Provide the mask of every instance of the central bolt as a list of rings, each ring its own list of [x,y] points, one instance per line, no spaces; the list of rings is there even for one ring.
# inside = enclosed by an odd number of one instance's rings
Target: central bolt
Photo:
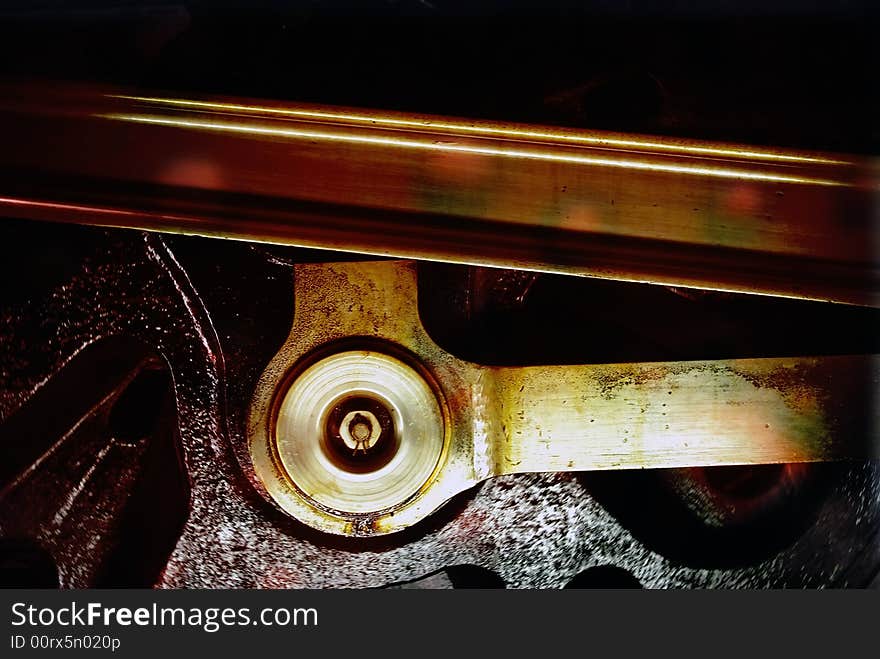
[[[358,473],[364,473],[377,470],[389,462],[398,449],[400,438],[387,403],[366,395],[355,395],[341,400],[330,410],[326,418],[322,443],[325,453],[335,465],[347,471]]]
[[[370,423],[363,420],[362,417],[356,417],[349,425],[349,430],[356,442],[364,443],[368,440],[372,432]]]
[[[380,422],[374,414],[367,410],[355,410],[350,412],[343,418],[340,428],[340,436],[344,443],[355,452],[360,451],[364,452],[376,445],[382,434],[382,430]]]

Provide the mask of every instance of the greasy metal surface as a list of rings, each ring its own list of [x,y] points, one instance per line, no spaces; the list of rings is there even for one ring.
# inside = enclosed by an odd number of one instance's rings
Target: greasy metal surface
[[[88,392],[88,376],[72,382],[67,368],[61,372],[53,386],[45,387],[17,414],[5,419],[0,431],[5,465],[0,483],[0,538],[16,543],[26,539],[26,546],[38,547],[53,557],[57,585],[82,588],[118,579],[118,585],[149,587],[162,567],[131,544],[140,541],[153,546],[167,546],[182,525],[181,513],[186,507],[173,499],[182,492],[175,471],[174,440],[167,436],[177,428],[174,422],[164,427],[126,427],[114,418],[136,378],[159,372],[139,345],[126,344],[110,346],[116,356],[100,352],[100,345],[77,358],[94,364],[109,363],[116,367],[99,389],[98,400],[76,400],[76,395],[60,393],[58,386]],[[140,398],[130,404],[144,406],[143,414],[153,414],[150,404],[163,402]],[[159,472],[161,483],[158,496],[147,479]],[[16,452],[26,453],[27,461],[15,463]]]
[[[173,542],[183,523],[173,496],[186,497],[186,476],[178,475],[173,394],[167,404],[172,408],[171,427],[152,429],[149,436],[120,435],[111,417],[122,392],[146,368],[157,368],[162,359],[181,360],[211,368],[201,341],[180,340],[199,336],[191,319],[186,327],[143,322],[150,314],[173,315],[178,304],[185,309],[185,292],[157,279],[151,257],[161,259],[161,244],[100,244],[94,258],[82,263],[80,273],[40,301],[39,313],[29,305],[4,306],[0,320],[0,415],[5,429],[0,438],[5,460],[9,460],[8,443],[43,443],[30,464],[18,466],[0,490],[0,537],[14,541],[26,540],[52,555],[60,587],[71,588],[109,584],[145,587],[154,583],[137,581],[151,550],[162,550],[162,529],[170,524]],[[147,507],[133,508],[147,470],[162,484],[158,491],[140,493],[140,499],[148,499]],[[178,408],[187,418],[180,417],[181,430],[205,422],[198,413]],[[187,387],[181,374],[173,372],[178,406]],[[169,460],[150,461],[159,444],[170,453]],[[97,371],[107,371],[96,389],[91,389]],[[155,581],[167,558],[161,560],[155,574],[144,576]],[[211,405],[209,396],[199,405]]]
[[[666,488],[653,472],[599,472],[592,474],[518,474],[492,479],[410,531],[383,539],[333,542],[288,519],[256,497],[240,469],[246,465],[244,414],[257,379],[289,330],[292,310],[279,301],[292,298],[292,267],[240,244],[195,240],[170,243],[127,232],[96,233],[78,229],[92,237],[92,254],[72,274],[26,304],[4,307],[0,348],[0,416],[4,421],[27,401],[74,355],[103,336],[129,336],[155,346],[173,373],[181,442],[191,485],[191,512],[157,585],[161,587],[373,587],[416,580],[450,566],[472,565],[494,574],[509,587],[560,587],[591,566],[613,565],[628,571],[646,587],[787,587],[863,585],[871,579],[880,559],[880,469],[876,461],[804,465],[820,488],[793,487],[784,518],[768,517],[769,529],[731,528],[721,537],[723,548],[700,541],[700,534],[660,504]],[[755,541],[755,552],[724,558],[725,548]],[[679,537],[688,544],[679,552],[670,551],[663,542]],[[629,502],[645,511],[633,518],[619,505]],[[644,527],[655,519],[661,531],[654,534]]]
[[[880,366],[875,356],[726,360],[695,362],[513,368],[488,368],[459,360],[433,343],[418,318],[416,265],[409,262],[362,262],[296,265],[295,315],[289,336],[257,385],[248,425],[251,455],[267,495],[293,516],[317,529],[344,535],[368,536],[400,531],[423,519],[446,501],[487,478],[514,473],[807,462],[852,458],[874,458],[880,455],[878,409],[871,397],[859,399],[859,392],[880,391]],[[326,492],[292,485],[290,461],[308,461],[307,445],[319,449],[318,433],[301,430],[297,438],[300,454],[278,461],[277,454],[287,452],[289,418],[276,434],[278,400],[300,385],[300,377],[287,375],[310,354],[344,354],[368,363],[392,352],[411,354],[439,386],[438,396],[446,408],[446,456],[415,498],[395,498],[386,509],[365,514],[360,506],[321,508],[313,500],[343,501],[345,482],[324,478]],[[421,432],[402,433],[401,444],[428,442]],[[376,387],[387,377],[378,366],[371,374]]]
[[[228,237],[384,255],[511,267],[621,279],[876,305],[878,301],[876,226],[877,164],[870,158],[837,154],[807,153],[744,146],[309,106],[290,106],[241,100],[167,98],[107,89],[6,87],[0,110],[1,169],[0,208],[9,216],[79,222]]]

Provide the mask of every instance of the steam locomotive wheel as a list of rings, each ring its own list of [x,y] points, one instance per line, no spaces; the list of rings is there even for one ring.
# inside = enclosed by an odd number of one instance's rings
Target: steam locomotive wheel
[[[20,288],[6,292],[0,339],[0,442],[3,453],[0,516],[2,575],[8,585],[206,587],[440,587],[478,585],[533,587],[636,585],[649,587],[866,585],[880,566],[880,467],[856,440],[859,425],[839,410],[861,410],[853,395],[840,403],[840,391],[865,391],[875,374],[870,358],[832,357],[801,363],[796,358],[741,354],[736,377],[757,377],[767,359],[796,364],[786,372],[770,369],[751,398],[729,398],[723,406],[742,413],[715,429],[718,442],[759,419],[763,430],[767,409],[805,432],[765,466],[752,444],[726,445],[743,451],[738,461],[696,451],[665,464],[664,423],[651,432],[620,424],[618,463],[640,456],[651,470],[599,468],[607,453],[577,453],[559,467],[546,449],[577,418],[592,433],[615,401],[635,401],[632,382],[596,389],[590,415],[551,418],[511,453],[499,452],[518,430],[519,386],[549,395],[566,390],[593,398],[586,373],[607,373],[611,366],[596,361],[586,340],[550,379],[529,380],[515,365],[480,366],[480,355],[459,356],[455,336],[474,336],[524,309],[477,309],[475,290],[454,284],[465,266],[444,268],[382,261],[343,264],[305,263],[304,252],[193,238],[169,238],[129,231],[23,224],[4,227],[21,248],[4,268],[29,274]],[[647,400],[661,420],[679,399],[708,403],[702,391],[685,389],[691,372],[649,367],[659,387]],[[340,303],[353,287],[381,296],[423,293],[417,306],[374,307],[365,295]],[[854,327],[871,311],[819,306],[797,307]],[[604,283],[561,280],[593,295],[594,304],[570,315],[591,313],[598,328]],[[737,396],[732,372],[716,370],[707,382]],[[358,272],[391,272],[390,290],[356,278]],[[547,342],[507,358],[527,362],[556,347]],[[31,263],[46,252],[60,256],[36,274]],[[639,298],[646,287],[619,283],[621,292]],[[812,442],[822,419],[829,422],[822,442]],[[869,336],[855,352],[875,353]],[[444,296],[467,302],[446,310]],[[659,294],[679,305],[682,298],[664,289]],[[515,288],[526,280],[499,272]],[[579,376],[565,390],[564,375]],[[528,295],[540,296],[541,278]],[[845,364],[848,384],[836,375]],[[778,384],[784,372],[795,385]]]

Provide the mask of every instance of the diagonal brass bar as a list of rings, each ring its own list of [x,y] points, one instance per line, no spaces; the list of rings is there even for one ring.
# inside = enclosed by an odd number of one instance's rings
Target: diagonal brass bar
[[[878,457],[880,361],[876,355],[747,359],[689,362],[577,365],[510,368],[487,367],[459,359],[435,344],[422,325],[418,315],[416,267],[413,262],[376,262],[296,265],[296,310],[290,336],[263,375],[250,410],[249,432],[255,468],[269,495],[294,516],[322,530],[343,534],[366,535],[396,531],[422,519],[453,496],[490,477],[521,472],[570,471],[826,461]],[[297,492],[279,469],[274,453],[273,407],[303,363],[313,363],[317,356],[357,350],[366,361],[376,354],[391,354],[412,363],[434,386],[445,411],[445,447],[434,474],[418,496],[394,511],[365,518],[327,511],[303,502],[318,492]]]
[[[876,158],[580,130],[233,99],[167,97],[82,87],[26,87],[0,86],[0,215],[222,237],[387,256],[520,268],[577,275],[871,305],[880,305],[876,203],[878,172]]]

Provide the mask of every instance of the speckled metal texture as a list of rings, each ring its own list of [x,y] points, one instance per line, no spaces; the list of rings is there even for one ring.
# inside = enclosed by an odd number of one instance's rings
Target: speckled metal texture
[[[880,564],[880,466],[873,462],[814,466],[806,476],[793,477],[767,520],[729,525],[720,533],[693,511],[695,496],[675,498],[674,493],[700,489],[690,472],[513,475],[496,478],[457,498],[427,520],[399,534],[374,540],[330,538],[295,522],[258,496],[232,448],[242,445],[247,405],[259,375],[283,342],[293,311],[292,266],[270,250],[238,243],[200,239],[170,239],[128,231],[83,229],[86,255],[70,275],[29,301],[3,307],[0,323],[0,420],[5,423],[73,358],[89,346],[116,336],[143,344],[166,362],[173,378],[179,440],[189,484],[189,515],[155,585],[164,588],[220,588],[378,587],[419,579],[450,566],[474,565],[494,573],[509,587],[562,587],[590,566],[611,565],[625,569],[645,587],[785,587],[858,586],[869,584]],[[81,553],[59,549],[66,538],[57,538],[50,550],[65,586],[90,586]],[[81,501],[103,485],[87,478],[72,483],[58,482],[50,493],[63,516],[63,501]],[[771,542],[763,542],[762,524],[775,528]]]

